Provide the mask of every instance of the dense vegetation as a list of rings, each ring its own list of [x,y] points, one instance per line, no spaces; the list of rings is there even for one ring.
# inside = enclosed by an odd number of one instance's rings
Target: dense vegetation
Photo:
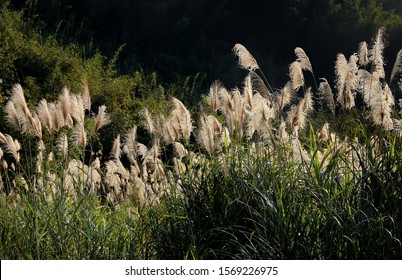
[[[401,93],[402,51],[390,59],[386,68],[386,34],[398,34],[398,1],[349,1],[282,1],[295,4],[287,13],[312,19],[315,12],[328,9],[334,17],[349,8],[350,14],[342,14],[343,21],[364,11],[378,16],[367,19],[362,16],[349,31],[368,29],[372,32],[355,46],[330,58],[333,78],[318,78],[313,58],[296,45],[287,54],[286,72],[289,79],[277,90],[274,75],[263,71],[265,63],[260,64],[261,52],[251,54],[242,44],[231,44],[224,56],[238,63],[244,77],[230,90],[217,80],[203,93],[199,91],[204,77],[200,74],[170,83],[161,83],[156,74],[141,70],[122,72],[117,65],[124,50],[111,40],[112,55],[108,58],[90,44],[77,44],[75,21],[60,21],[67,7],[81,22],[85,2],[66,1],[72,6],[62,6],[55,0],[45,10],[40,1],[28,1],[24,11],[12,9],[8,0],[0,4],[0,88],[1,92],[0,155],[0,259],[336,259],[400,259],[402,255],[402,119],[399,98]],[[45,19],[55,7],[59,7],[58,17],[48,22],[72,23],[70,33],[39,25],[44,23],[36,17],[38,9]],[[100,10],[126,6],[133,2],[144,8],[147,2],[113,1],[101,1],[88,17],[99,17]],[[156,2],[156,8],[173,9],[181,1]],[[219,9],[208,2],[193,1],[198,5],[218,13]],[[221,2],[222,13],[233,12],[230,2]],[[102,42],[91,26],[81,29]],[[279,10],[288,7],[272,1],[267,1]],[[105,28],[116,28],[118,19]],[[347,31],[334,24],[339,33]],[[195,104],[190,111],[185,104]],[[385,23],[388,28],[376,28]],[[241,2],[233,1],[234,8]]]

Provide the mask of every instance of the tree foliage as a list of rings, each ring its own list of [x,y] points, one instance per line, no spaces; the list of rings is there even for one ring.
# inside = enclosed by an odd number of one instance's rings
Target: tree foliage
[[[286,70],[289,63],[288,59],[295,46],[303,47],[316,63],[316,69],[322,69],[322,77],[333,70],[329,66],[335,59],[337,52],[342,49],[346,51],[354,50],[360,41],[371,36],[381,26],[385,26],[389,35],[392,56],[399,50],[402,26],[401,6],[400,1],[389,0],[251,0],[246,2],[241,0],[222,1],[202,0],[185,1],[181,0],[158,0],[154,1],[134,0],[88,0],[84,1],[70,0],[14,0],[16,7],[25,8],[25,17],[32,18],[37,14],[46,22],[48,31],[64,42],[77,41],[84,45],[93,42],[107,55],[111,55],[123,44],[127,44],[121,54],[120,64],[116,65],[122,71],[132,71],[139,65],[145,69],[158,72],[160,76],[169,81],[202,72],[207,73],[208,82],[219,78],[228,84],[235,84],[241,76],[240,71],[234,73],[234,62],[229,50],[237,43],[244,43],[258,58],[262,67],[270,76],[274,84],[279,87],[286,78]]]

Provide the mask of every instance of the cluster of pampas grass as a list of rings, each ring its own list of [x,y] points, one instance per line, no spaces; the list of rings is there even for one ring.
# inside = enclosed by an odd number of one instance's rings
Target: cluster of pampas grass
[[[343,54],[338,54],[335,64],[335,97],[327,79],[322,78],[316,93],[312,87],[305,84],[304,71],[313,72],[311,62],[302,48],[295,48],[296,59],[289,66],[289,80],[280,90],[272,91],[256,60],[242,44],[236,44],[233,50],[238,59],[240,67],[249,71],[244,80],[241,88],[227,89],[218,81],[213,83],[204,99],[206,106],[194,117],[180,100],[172,97],[170,112],[166,115],[155,114],[146,108],[142,110],[143,123],[138,124],[146,129],[150,140],[146,143],[137,142],[137,126],[132,127],[124,136],[117,135],[113,143],[110,155],[106,160],[96,157],[85,158],[85,151],[91,148],[89,136],[98,134],[110,121],[105,105],[99,106],[97,112],[92,112],[89,86],[87,82],[82,82],[82,94],[73,94],[65,87],[56,101],[52,102],[42,99],[33,112],[28,106],[21,85],[14,85],[5,109],[9,123],[37,143],[37,154],[35,178],[30,189],[47,192],[49,200],[56,192],[65,191],[72,197],[81,192],[105,197],[109,203],[116,205],[127,198],[137,200],[140,208],[158,203],[173,185],[177,194],[181,192],[178,178],[187,174],[193,174],[196,181],[200,170],[208,170],[205,165],[206,159],[215,156],[222,165],[222,170],[226,169],[227,161],[225,157],[235,153],[241,144],[252,144],[250,151],[282,159],[278,149],[279,144],[288,147],[290,154],[287,158],[297,162],[319,162],[323,170],[336,153],[350,154],[350,162],[356,165],[355,154],[363,148],[356,141],[342,140],[331,130],[327,122],[316,136],[317,142],[327,142],[323,149],[318,151],[309,150],[304,146],[300,136],[307,126],[309,116],[314,110],[314,99],[318,99],[322,109],[327,108],[334,116],[339,105],[342,110],[349,110],[354,107],[356,94],[361,94],[374,123],[388,130],[396,129],[401,136],[402,120],[390,118],[395,101],[391,90],[384,78],[383,66],[384,30],[380,29],[369,49],[364,41],[360,44],[358,54],[352,54],[348,61]],[[0,133],[0,140],[5,152],[12,156],[12,162],[7,163],[0,148],[1,169],[8,169],[20,164],[21,144],[9,135]],[[391,83],[401,71],[401,56],[399,52],[390,77]],[[173,149],[172,159],[167,162],[162,161],[161,152],[169,144]],[[89,133],[86,123],[87,118],[93,118],[94,130]],[[56,136],[52,143],[44,143],[44,133]],[[51,169],[51,163],[62,162],[59,166],[63,170]],[[129,163],[124,165],[120,159],[125,155]],[[70,149],[79,149],[80,153],[73,154]],[[194,144],[198,144],[199,149],[193,149]]]

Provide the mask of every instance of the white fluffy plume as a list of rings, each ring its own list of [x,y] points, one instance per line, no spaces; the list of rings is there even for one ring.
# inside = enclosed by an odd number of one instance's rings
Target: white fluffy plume
[[[385,46],[384,41],[385,29],[386,28],[382,27],[378,30],[377,34],[373,40],[372,46],[369,51],[369,60],[371,63],[372,67],[371,71],[376,73],[380,79],[385,77],[384,64],[383,55],[383,51]]]
[[[246,69],[250,71],[255,71],[253,70],[259,69],[259,67],[256,60],[255,59],[251,54],[243,45],[238,43],[234,45],[233,51],[238,58],[238,64],[240,68]]]
[[[393,66],[390,78],[390,82],[392,82],[392,81],[395,77],[397,75],[402,72],[402,48],[397,54],[395,62]]]
[[[307,70],[308,71],[313,72],[312,66],[310,61],[308,57],[302,48],[298,47],[294,50],[296,57],[296,62],[297,60],[300,64],[303,70]]]

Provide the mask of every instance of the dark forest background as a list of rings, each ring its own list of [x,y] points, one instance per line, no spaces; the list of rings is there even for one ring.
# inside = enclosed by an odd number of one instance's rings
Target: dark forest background
[[[280,88],[287,79],[287,68],[294,58],[293,51],[295,47],[302,47],[311,59],[317,77],[332,75],[334,61],[338,52],[342,52],[347,56],[356,51],[358,43],[372,37],[380,26],[386,26],[389,44],[385,56],[392,60],[402,45],[402,2],[398,0],[229,0],[222,1],[208,0],[70,0],[12,0],[12,4],[17,9],[24,9],[25,19],[37,22],[37,17],[42,21],[44,32],[55,35],[59,42],[65,43],[77,42],[85,46],[87,50],[98,49],[109,58],[124,44],[116,67],[123,73],[132,73],[140,67],[146,71],[156,71],[161,79],[167,82],[175,81],[199,73],[205,73],[207,82],[219,79],[230,87],[238,84],[243,75],[236,67],[236,61],[231,50],[235,43],[241,43],[247,47],[257,60],[272,84]]]

